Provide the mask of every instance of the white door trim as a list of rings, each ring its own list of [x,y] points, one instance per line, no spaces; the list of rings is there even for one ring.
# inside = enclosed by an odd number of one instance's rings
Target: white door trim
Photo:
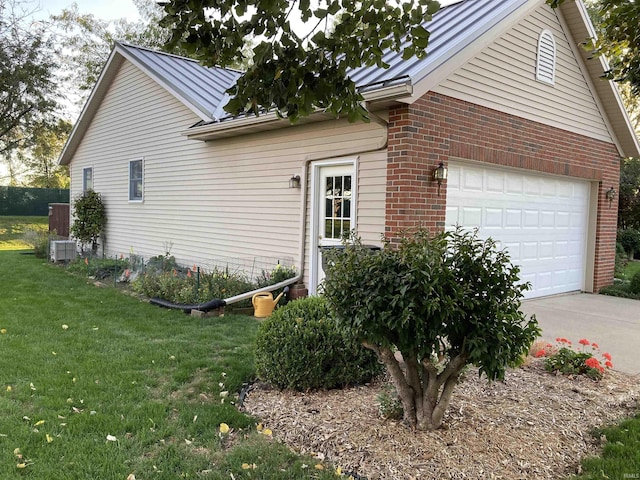
[[[310,230],[310,240],[308,243],[310,250],[310,267],[309,294],[314,295],[318,293],[319,263],[319,218],[321,209],[319,203],[320,187],[319,183],[321,175],[320,171],[323,167],[344,166],[351,166],[353,171],[352,188],[352,202],[351,206],[352,210],[353,228],[357,228],[357,199],[358,157],[345,157],[333,159],[313,162],[311,166],[311,180],[310,178],[311,189]]]

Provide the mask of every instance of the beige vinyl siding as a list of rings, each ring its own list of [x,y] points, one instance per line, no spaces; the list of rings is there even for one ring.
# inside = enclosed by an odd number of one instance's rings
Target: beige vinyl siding
[[[557,16],[559,12],[543,4],[531,15],[502,36],[433,89],[437,92],[518,116],[601,140],[611,142],[611,138],[597,103],[581,68],[581,59],[577,58],[571,45],[576,45],[576,40],[567,37]],[[538,38],[543,28],[551,31],[555,38],[557,55],[556,62],[555,85],[548,84],[535,80]]]
[[[93,166],[95,190],[102,194],[107,208],[106,254],[125,255],[132,251],[146,257],[164,253],[167,244],[178,262],[185,265],[224,266],[259,270],[279,262],[299,264],[300,243],[301,189],[288,189],[289,177],[301,173],[311,158],[325,158],[335,152],[365,152],[374,148],[386,132],[377,124],[350,124],[345,121],[329,121],[257,134],[206,142],[188,140],[180,133],[199,120],[195,115],[171,95],[129,62],[124,62],[71,161],[72,195],[78,195],[82,187],[82,167]],[[363,154],[363,159],[372,156],[372,163],[364,162],[361,195],[370,204],[362,208],[362,228],[367,232],[379,231],[384,222],[384,177],[379,178],[385,153]],[[144,202],[128,202],[128,161],[144,158]]]

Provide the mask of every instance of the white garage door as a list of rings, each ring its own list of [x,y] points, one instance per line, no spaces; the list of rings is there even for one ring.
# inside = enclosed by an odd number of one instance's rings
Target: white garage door
[[[478,228],[481,238],[491,237],[508,250],[513,263],[521,266],[520,278],[533,284],[525,296],[529,298],[580,290],[584,290],[586,240],[588,221],[589,183],[558,177],[537,175],[518,171],[455,164],[448,166],[446,228],[451,229],[457,224],[467,228]]]

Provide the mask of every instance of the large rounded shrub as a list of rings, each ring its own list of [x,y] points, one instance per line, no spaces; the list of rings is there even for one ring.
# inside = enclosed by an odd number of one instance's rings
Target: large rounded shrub
[[[328,389],[366,382],[381,372],[382,368],[373,352],[365,348],[355,339],[342,332],[331,317],[327,304],[323,297],[309,297],[296,300],[277,310],[261,324],[257,335],[255,357],[257,373],[261,379],[281,389],[307,390],[324,388]]]

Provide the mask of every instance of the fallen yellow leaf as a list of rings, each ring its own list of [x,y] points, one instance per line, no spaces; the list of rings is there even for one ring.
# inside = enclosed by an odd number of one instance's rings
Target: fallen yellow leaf
[[[219,429],[220,429],[220,433],[224,434],[228,433],[230,429],[227,423],[221,423]]]
[[[16,466],[17,468],[22,469],[26,468],[26,463],[18,463]]]
[[[21,448],[15,448],[13,452],[15,456],[16,455],[17,456],[21,454],[20,449]]]
[[[45,420],[40,420],[33,425],[35,426],[39,426],[45,423]]]
[[[325,467],[321,464],[316,464],[315,467],[317,470],[323,470],[324,468]]]
[[[241,466],[242,469],[246,470],[251,468],[251,466],[249,464],[245,463],[244,462]]]
[[[7,386],[6,389],[7,392],[11,392],[12,391],[12,387],[11,386]]]
[[[272,430],[267,428],[265,428],[261,433],[264,435],[268,436],[272,436]]]
[[[53,438],[48,434],[46,434],[46,439],[47,443],[51,443],[53,440]]]
[[[7,330],[5,328],[1,328],[3,329],[0,329],[0,333],[2,334],[6,334],[7,332]]]

